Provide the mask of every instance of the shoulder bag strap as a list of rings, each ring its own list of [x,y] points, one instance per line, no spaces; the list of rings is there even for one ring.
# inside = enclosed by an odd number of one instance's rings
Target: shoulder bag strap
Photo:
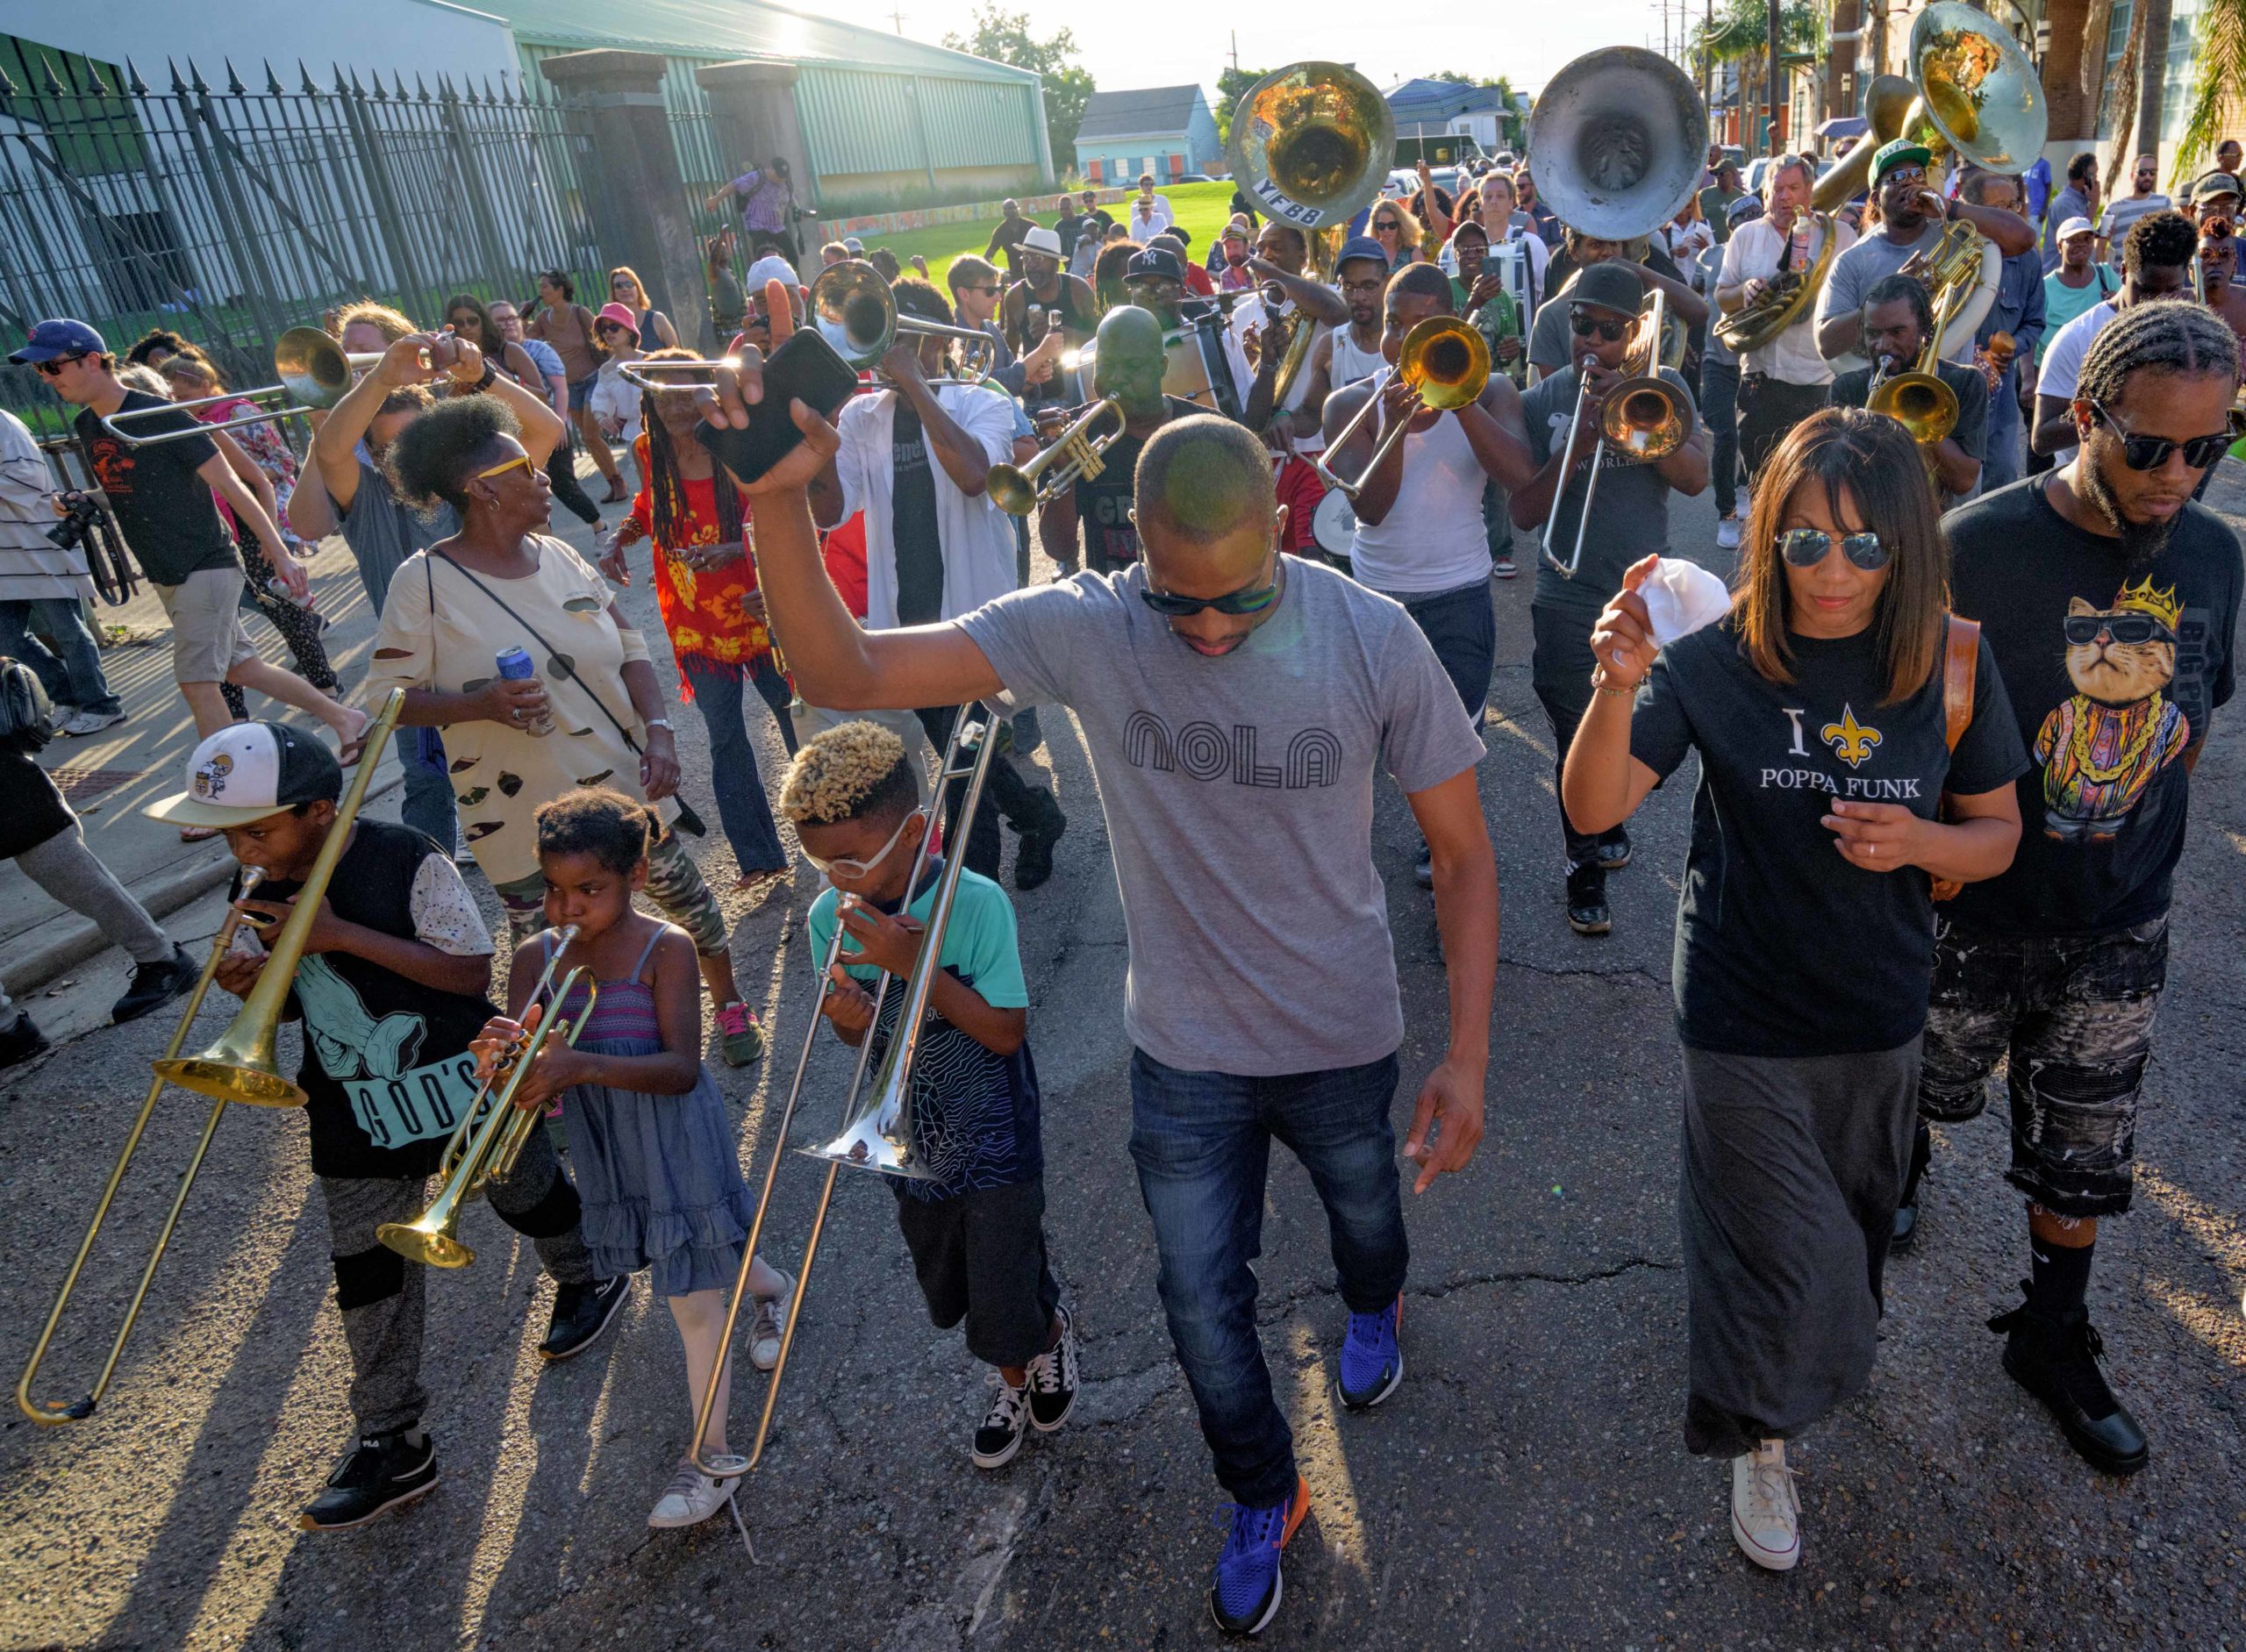
[[[551,662],[559,658],[559,652],[523,616],[483,581],[447,553],[433,550],[427,553],[432,561],[441,560],[464,576],[486,597],[529,633]],[[583,690],[635,755],[641,754],[641,747],[583,677],[571,669],[569,677]],[[433,612],[433,588],[432,580],[432,608]]]
[[[1973,714],[1980,630],[1979,623],[1952,614],[1949,616],[1943,671],[1943,696],[1946,745],[1953,753],[1971,723]]]

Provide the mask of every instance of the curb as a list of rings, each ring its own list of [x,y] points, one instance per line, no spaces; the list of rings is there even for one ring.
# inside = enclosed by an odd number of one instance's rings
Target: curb
[[[40,990],[61,973],[110,948],[113,942],[89,919],[67,909],[63,916],[31,933],[46,936],[13,958],[1,973],[9,996],[18,998]],[[230,881],[237,862],[223,853],[212,860],[178,867],[129,888],[128,892],[159,922]],[[379,774],[367,793],[368,801],[402,783],[403,772],[391,764],[387,780]]]

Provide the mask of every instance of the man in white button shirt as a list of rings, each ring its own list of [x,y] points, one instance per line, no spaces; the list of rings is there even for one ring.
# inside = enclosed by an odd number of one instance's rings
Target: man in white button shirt
[[[1764,216],[1737,226],[1727,240],[1713,301],[1727,315],[1758,299],[1782,272],[1806,276],[1824,252],[1824,228],[1810,215],[1813,169],[1805,158],[1787,154],[1774,163],[1766,180]],[[1835,371],[1817,348],[1813,304],[1805,304],[1799,318],[1772,342],[1742,354],[1737,418],[1739,449],[1751,482],[1769,456],[1794,426],[1824,406]],[[1741,539],[1742,517],[1733,514],[1718,525],[1719,546],[1735,549]],[[1854,244],[1854,232],[1835,220],[1839,251]]]
[[[1155,182],[1152,173],[1141,173],[1138,182],[1140,194],[1133,200],[1127,223],[1129,239],[1143,245],[1175,223],[1174,211],[1167,198],[1155,193]]]

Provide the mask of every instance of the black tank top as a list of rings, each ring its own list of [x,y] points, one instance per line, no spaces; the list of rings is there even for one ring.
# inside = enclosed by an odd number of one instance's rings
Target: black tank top
[[[1087,566],[1098,573],[1121,569],[1140,559],[1140,540],[1131,518],[1136,464],[1146,439],[1127,433],[1118,437],[1101,454],[1102,472],[1096,480],[1077,479],[1073,491],[1081,523],[1081,539]],[[1167,422],[1193,416],[1205,411],[1188,400],[1166,396]]]

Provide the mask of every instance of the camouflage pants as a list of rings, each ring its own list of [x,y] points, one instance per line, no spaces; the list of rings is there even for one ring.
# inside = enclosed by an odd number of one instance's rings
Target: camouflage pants
[[[2083,1218],[2121,1213],[2130,1206],[2135,1126],[2167,962],[2167,918],[2104,935],[2022,937],[1972,933],[1947,923],[1940,928],[1919,1091],[1919,1114],[1928,1120],[1956,1122],[1975,1118],[1986,1104],[1985,1081],[1999,1061],[2007,1061],[2013,1150],[2006,1179],[2054,1215]]]

